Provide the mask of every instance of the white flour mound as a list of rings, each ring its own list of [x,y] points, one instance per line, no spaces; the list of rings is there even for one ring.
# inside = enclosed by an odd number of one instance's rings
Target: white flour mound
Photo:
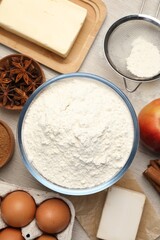
[[[54,183],[69,188],[86,188],[98,185],[112,178],[125,164],[130,154],[132,148],[134,135],[133,130],[133,122],[128,108],[119,95],[115,93],[112,89],[101,83],[91,80],[68,79],[68,80],[59,81],[55,83],[40,94],[31,105],[26,114],[25,120],[23,124],[22,137],[24,148],[29,160],[34,166],[45,178]]]
[[[160,71],[160,53],[157,47],[151,43],[147,41],[141,37],[139,37],[133,41],[130,56],[126,59],[127,69],[133,74],[138,77],[148,78],[157,75]]]

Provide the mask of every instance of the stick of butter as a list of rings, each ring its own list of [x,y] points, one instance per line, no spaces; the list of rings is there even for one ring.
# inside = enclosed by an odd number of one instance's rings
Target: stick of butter
[[[87,15],[87,10],[84,8],[70,1],[66,0],[13,0],[15,1],[7,0],[0,0],[0,26],[8,31],[9,31],[41,46],[63,57],[66,57],[74,43],[79,32],[84,22]]]
[[[97,234],[97,237],[101,239],[108,240],[135,240],[136,238],[137,233],[142,214],[145,201],[145,195],[141,193],[131,190],[115,186],[109,188],[108,192],[102,213],[102,214]]]

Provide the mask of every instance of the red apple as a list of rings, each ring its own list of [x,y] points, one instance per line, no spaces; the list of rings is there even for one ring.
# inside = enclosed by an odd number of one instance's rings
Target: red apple
[[[139,125],[140,131],[140,138],[142,142],[147,147],[152,151],[153,151],[156,153],[160,153],[160,98],[159,98],[155,100],[143,107],[138,116]]]

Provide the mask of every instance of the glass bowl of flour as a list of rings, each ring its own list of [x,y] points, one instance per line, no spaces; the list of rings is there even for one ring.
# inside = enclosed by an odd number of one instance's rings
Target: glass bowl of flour
[[[82,195],[93,194],[109,187],[119,180],[127,170],[132,162],[136,153],[139,141],[139,134],[136,114],[133,107],[127,97],[119,88],[109,81],[93,74],[83,73],[74,73],[70,74],[61,75],[46,82],[33,93],[26,103],[20,115],[18,126],[18,139],[21,156],[26,167],[33,176],[42,184],[50,189],[63,194],[72,195]]]

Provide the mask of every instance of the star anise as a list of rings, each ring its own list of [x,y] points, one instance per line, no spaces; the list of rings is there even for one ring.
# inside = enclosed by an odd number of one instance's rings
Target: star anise
[[[31,63],[29,67],[28,68],[29,76],[32,78],[37,78],[39,75],[38,69],[34,67],[35,66]]]
[[[14,90],[16,94],[14,96],[14,100],[18,101],[16,100],[20,101],[21,105],[25,105],[23,104],[27,101],[28,97],[26,93],[22,90],[18,88],[15,88]]]
[[[14,88],[9,86],[8,84],[5,88],[5,86],[0,86],[0,98],[2,102],[3,106],[4,106],[8,103],[6,102],[10,102],[10,105],[13,106],[14,104],[13,98],[14,94]]]
[[[30,80],[29,85],[26,89],[26,92],[32,92],[36,90],[38,86],[40,86],[42,82],[41,83],[42,76],[37,77],[36,79],[32,80]]]
[[[0,84],[2,85],[10,83],[12,80],[11,79],[7,77],[7,72],[3,71],[1,72],[0,73]]]
[[[20,54],[17,54],[6,57],[0,61],[0,104],[4,106],[12,107],[17,106],[23,106],[29,97],[36,89],[36,88],[40,86],[44,80],[44,76],[40,67],[34,60],[24,55]]]
[[[12,65],[16,68],[13,68],[10,72],[11,75],[15,75],[16,73],[16,77],[15,81],[16,83],[20,81],[23,77],[23,79],[28,86],[29,82],[29,72],[27,70],[29,66],[30,65],[32,60],[24,60],[24,63],[23,63],[12,61]]]

